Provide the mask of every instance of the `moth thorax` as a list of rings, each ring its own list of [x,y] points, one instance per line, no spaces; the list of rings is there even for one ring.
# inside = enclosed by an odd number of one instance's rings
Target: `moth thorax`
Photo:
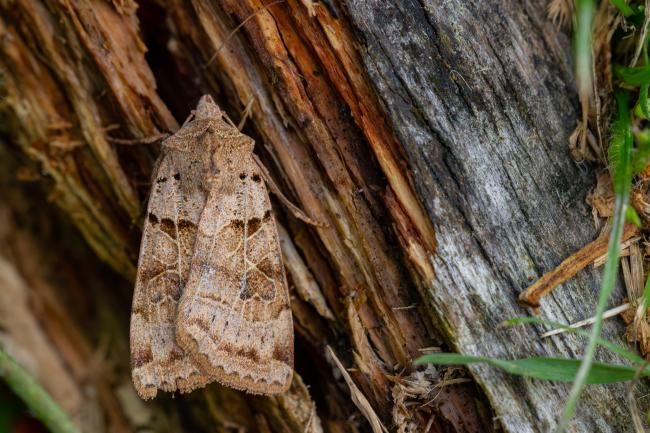
[[[230,155],[234,158],[249,156],[253,151],[255,144],[254,140],[248,136],[238,133],[236,137],[226,139],[221,142],[218,149],[218,152],[226,156]]]

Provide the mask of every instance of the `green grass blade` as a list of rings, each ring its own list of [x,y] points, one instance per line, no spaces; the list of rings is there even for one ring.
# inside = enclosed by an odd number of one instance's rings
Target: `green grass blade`
[[[628,17],[633,15],[637,12],[624,1],[626,0],[610,0],[610,3],[616,7],[625,17]]]
[[[602,329],[603,317],[610,296],[614,289],[617,277],[620,252],[620,241],[624,224],[632,176],[632,135],[627,94],[619,91],[615,93],[618,109],[618,117],[613,126],[614,136],[610,145],[609,157],[614,184],[615,199],[612,229],[608,246],[608,253],[604,271],[602,283],[593,326],[583,360],[577,373],[556,432],[560,433],[565,431],[576,410],[577,403],[589,376],[594,360],[595,349]]]
[[[523,376],[552,381],[573,382],[582,360],[574,359],[538,357],[511,360],[504,360],[478,356],[470,356],[452,353],[437,353],[423,356],[416,360],[415,364],[431,363],[441,365],[466,365],[474,363],[486,363],[501,369],[513,375]],[[607,364],[594,362],[585,380],[585,384],[608,384],[632,380],[636,377],[638,369],[633,367],[613,364]],[[650,376],[650,367],[641,371],[641,376]]]
[[[634,135],[634,141],[636,146],[633,155],[632,166],[633,164],[633,174],[637,174],[644,170],[650,161],[650,129],[641,129]]]
[[[35,380],[32,376],[3,351],[0,348],[0,377],[5,380],[9,386],[25,403],[37,418],[49,429],[51,433],[79,433],[79,431],[71,421],[67,415],[54,401],[50,396]]]
[[[573,333],[585,337],[590,337],[590,333],[578,328],[573,328],[565,324],[534,317],[520,317],[507,320],[503,322],[503,326],[511,326],[529,323],[543,324],[549,326],[562,329],[568,333]],[[642,365],[645,363],[645,359],[635,353],[629,351],[620,346],[598,337],[597,344],[638,365]],[[646,286],[650,289],[650,285],[646,282]],[[650,282],[650,277],[648,281]]]
[[[614,69],[614,75],[626,84],[632,86],[638,87],[650,84],[650,67],[627,67],[619,65],[615,65],[613,69]]]
[[[635,209],[631,206],[629,206],[626,211],[626,214],[625,218],[626,222],[633,224],[638,227],[641,227],[641,221],[639,216]]]
[[[644,289],[643,296],[643,310],[645,316],[647,308],[650,304],[650,272],[647,277]]]
[[[576,64],[576,80],[580,97],[583,100],[592,93],[592,46],[591,41],[593,20],[595,8],[594,0],[576,0],[576,14],[577,20],[574,41],[574,48]]]
[[[646,83],[640,86],[639,97],[638,104],[641,111],[642,116],[638,116],[646,119],[650,119],[650,114],[648,110],[648,92],[650,85]]]
[[[633,174],[637,174],[644,170],[647,165],[650,161],[650,143],[642,139],[637,139],[637,146],[633,154],[632,164],[633,166]]]

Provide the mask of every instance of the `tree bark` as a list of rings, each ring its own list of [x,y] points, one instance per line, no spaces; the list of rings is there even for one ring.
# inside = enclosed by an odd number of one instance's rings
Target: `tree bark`
[[[584,343],[568,336],[541,343],[537,329],[503,329],[497,325],[505,319],[527,315],[515,302],[520,291],[597,236],[584,200],[595,179],[593,172],[570,161],[567,140],[575,126],[578,109],[571,71],[568,39],[545,18],[545,2],[445,2],[404,2],[391,7],[370,2],[349,2],[349,12],[365,44],[364,63],[378,91],[413,170],[416,187],[434,225],[438,246],[434,261],[435,277],[425,299],[435,317],[439,318],[452,346],[463,353],[505,358],[544,356],[580,357]],[[551,431],[568,393],[568,386],[510,377],[482,365],[471,369],[507,431]],[[631,431],[625,385],[593,388],[586,392],[573,425],[576,431]],[[588,269],[556,290],[542,303],[541,317],[570,324],[593,315],[598,296],[600,269]],[[623,345],[621,322],[611,321],[605,327],[603,337]],[[619,287],[611,303],[620,304],[625,292]],[[602,353],[604,360],[617,360]]]
[[[23,229],[1,232],[0,264],[12,278],[0,282],[33,299],[14,311],[36,336],[30,344],[14,325],[2,327],[3,346],[29,367],[85,431],[182,431],[337,432],[378,431],[380,423],[395,432],[550,431],[568,391],[565,385],[515,378],[481,366],[471,368],[474,384],[460,370],[413,367],[412,360],[435,347],[504,358],[541,355],[581,356],[582,341],[563,335],[542,343],[535,328],[498,329],[500,321],[527,313],[515,303],[521,289],[596,236],[584,200],[594,176],[571,161],[566,142],[578,116],[567,37],[545,19],[545,2],[404,2],[287,0],[272,2],[245,0],[70,1],[22,0],[0,3],[1,118],[4,180],[0,186],[8,226]],[[252,99],[252,111],[244,131],[256,139],[256,150],[286,195],[327,228],[306,226],[274,202],[291,289],[296,338],[296,373],[290,392],[277,397],[253,397],[216,385],[174,399],[164,395],[149,403],[139,402],[130,385],[127,340],[130,295],[156,145],[126,145],[119,142],[175,131],[203,93],[211,93],[235,122]],[[590,388],[573,423],[577,432],[631,431],[624,386]],[[598,270],[589,270],[555,291],[541,307],[548,319],[571,322],[590,316],[597,298]],[[64,269],[76,283],[65,284],[57,257],[72,244],[78,265]],[[610,321],[603,334],[620,342],[621,325]],[[69,374],[56,378],[36,366],[46,362]],[[66,401],[57,391],[64,385],[74,391]],[[11,245],[29,245],[16,253]]]

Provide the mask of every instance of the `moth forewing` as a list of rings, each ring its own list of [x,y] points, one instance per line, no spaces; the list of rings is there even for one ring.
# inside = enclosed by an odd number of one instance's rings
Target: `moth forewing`
[[[225,385],[257,394],[272,394],[288,390],[293,372],[293,329],[288,293],[276,227],[267,191],[260,172],[252,157],[254,142],[222,119],[223,114],[209,96],[203,96],[194,114],[178,132],[163,142],[161,155],[155,168],[141,246],[133,303],[130,332],[132,376],[138,394],[145,399],[154,397],[158,390],[188,392],[215,379]]]
[[[138,394],[145,399],[156,397],[157,390],[187,392],[213,381],[176,343],[175,328],[178,301],[187,281],[200,215],[205,205],[207,193],[203,184],[204,176],[210,165],[209,150],[204,147],[203,138],[213,118],[202,111],[173,135],[163,142],[161,154],[155,167],[141,244],[132,308],[130,335],[132,378]]]
[[[209,192],[200,218],[188,280],[180,300],[176,325],[176,338],[179,345],[196,360],[202,369],[222,384],[256,394],[272,394],[286,391],[290,385],[293,372],[293,330],[288,291],[276,226],[266,186],[252,156],[253,140],[242,134],[233,126],[220,122],[214,124],[208,133],[216,141],[207,182]]]

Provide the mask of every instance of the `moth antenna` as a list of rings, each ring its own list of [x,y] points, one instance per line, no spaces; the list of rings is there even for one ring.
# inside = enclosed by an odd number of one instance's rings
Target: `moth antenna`
[[[313,219],[308,216],[298,207],[289,200],[281,191],[277,185],[273,180],[265,166],[257,155],[253,154],[253,158],[260,169],[262,176],[270,189],[297,218],[311,225],[322,228],[328,228],[329,224],[320,222]]]
[[[261,7],[246,18],[232,31],[228,35],[216,50],[212,56],[203,66],[203,68],[207,68],[216,58],[221,49],[227,44],[231,38],[242,26],[259,13],[267,9],[271,6],[284,2],[286,0],[277,0]]]

